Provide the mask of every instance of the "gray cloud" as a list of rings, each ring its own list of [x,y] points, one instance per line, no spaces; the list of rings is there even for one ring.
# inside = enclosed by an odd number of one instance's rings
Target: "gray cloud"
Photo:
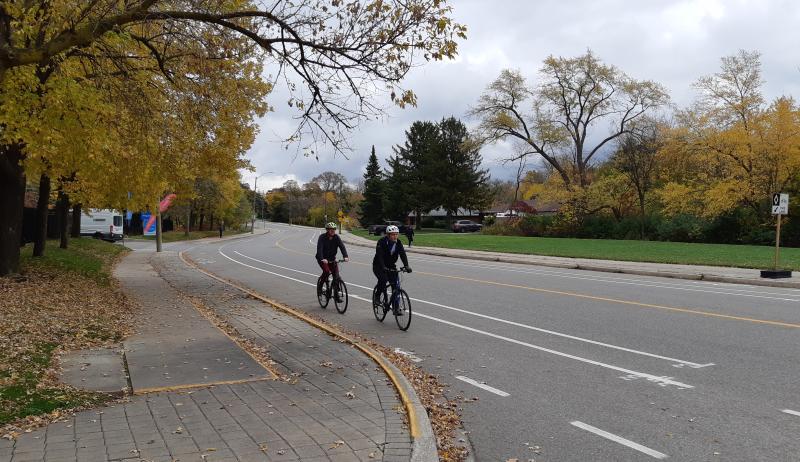
[[[459,57],[455,61],[434,63],[412,70],[404,84],[417,92],[419,107],[403,110],[388,105],[388,113],[379,120],[365,123],[351,134],[349,159],[334,155],[331,149],[323,147],[318,160],[295,155],[295,150],[283,150],[280,140],[290,134],[296,125],[291,111],[285,106],[286,92],[279,89],[269,98],[276,110],[260,121],[261,133],[247,155],[260,173],[274,171],[259,181],[259,186],[274,187],[289,178],[306,181],[326,169],[341,172],[349,179],[360,178],[373,144],[380,158],[390,155],[392,146],[403,141],[405,129],[415,120],[437,120],[452,115],[462,118],[487,85],[504,68],[520,69],[534,83],[542,62],[548,55],[575,56],[590,48],[607,63],[615,65],[634,78],[654,80],[666,86],[677,106],[685,106],[694,99],[692,83],[700,77],[718,71],[720,58],[741,49],[758,50],[762,55],[765,96],[769,99],[782,95],[800,94],[800,53],[796,26],[800,21],[800,4],[792,1],[772,0],[724,0],[671,1],[589,0],[555,1],[499,0],[495,2],[476,0],[452,0],[455,18],[469,27],[468,40],[461,44]],[[496,160],[513,149],[507,143],[484,148],[485,164],[497,178],[510,178],[512,169],[499,166]],[[246,174],[245,180],[252,182],[252,174]]]

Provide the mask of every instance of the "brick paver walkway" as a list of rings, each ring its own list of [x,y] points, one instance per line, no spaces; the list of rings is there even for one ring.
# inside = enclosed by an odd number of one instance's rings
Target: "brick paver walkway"
[[[396,393],[384,373],[359,351],[292,317],[283,314],[213,279],[186,267],[175,254],[151,255],[154,266],[172,287],[160,303],[168,303],[178,297],[177,290],[199,298],[226,318],[241,333],[267,348],[282,379],[219,385],[134,396],[130,401],[80,413],[69,419],[21,436],[15,441],[0,440],[0,462],[49,461],[171,461],[331,461],[409,461],[411,454],[411,441]],[[143,310],[158,310],[158,305],[150,296]],[[164,374],[158,370],[139,368],[139,373]]]

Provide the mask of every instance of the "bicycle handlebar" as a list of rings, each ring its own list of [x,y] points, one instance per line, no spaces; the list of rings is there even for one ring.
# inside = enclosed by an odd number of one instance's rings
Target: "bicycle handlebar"
[[[389,272],[403,272],[407,273],[408,271],[406,267],[402,267],[398,269],[386,268],[385,270]]]

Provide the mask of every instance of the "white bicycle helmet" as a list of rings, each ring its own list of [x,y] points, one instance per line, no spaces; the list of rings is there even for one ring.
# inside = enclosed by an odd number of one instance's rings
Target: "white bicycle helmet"
[[[328,222],[325,226],[326,229],[336,229],[337,227],[337,225],[333,222]]]
[[[386,233],[399,233],[399,229],[397,226],[393,225],[389,225],[386,229]]]

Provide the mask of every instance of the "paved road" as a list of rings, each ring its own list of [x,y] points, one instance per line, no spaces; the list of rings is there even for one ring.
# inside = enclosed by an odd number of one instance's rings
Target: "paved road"
[[[415,354],[423,368],[451,383],[450,394],[479,399],[464,404],[464,420],[479,461],[504,461],[509,458],[561,461],[611,460],[616,461],[664,459],[695,461],[800,461],[800,291],[617,275],[411,255],[414,271],[403,284],[413,298],[414,316],[409,332],[400,332],[389,317],[382,325],[373,318],[368,300],[375,281],[371,271],[372,252],[368,248],[350,247],[351,260],[341,271],[350,288],[351,307],[343,317],[331,309],[323,312],[316,303],[313,286],[319,271],[312,257],[318,230],[274,224],[267,235],[190,248],[188,254],[204,267],[276,298],[378,339],[382,344]]]

